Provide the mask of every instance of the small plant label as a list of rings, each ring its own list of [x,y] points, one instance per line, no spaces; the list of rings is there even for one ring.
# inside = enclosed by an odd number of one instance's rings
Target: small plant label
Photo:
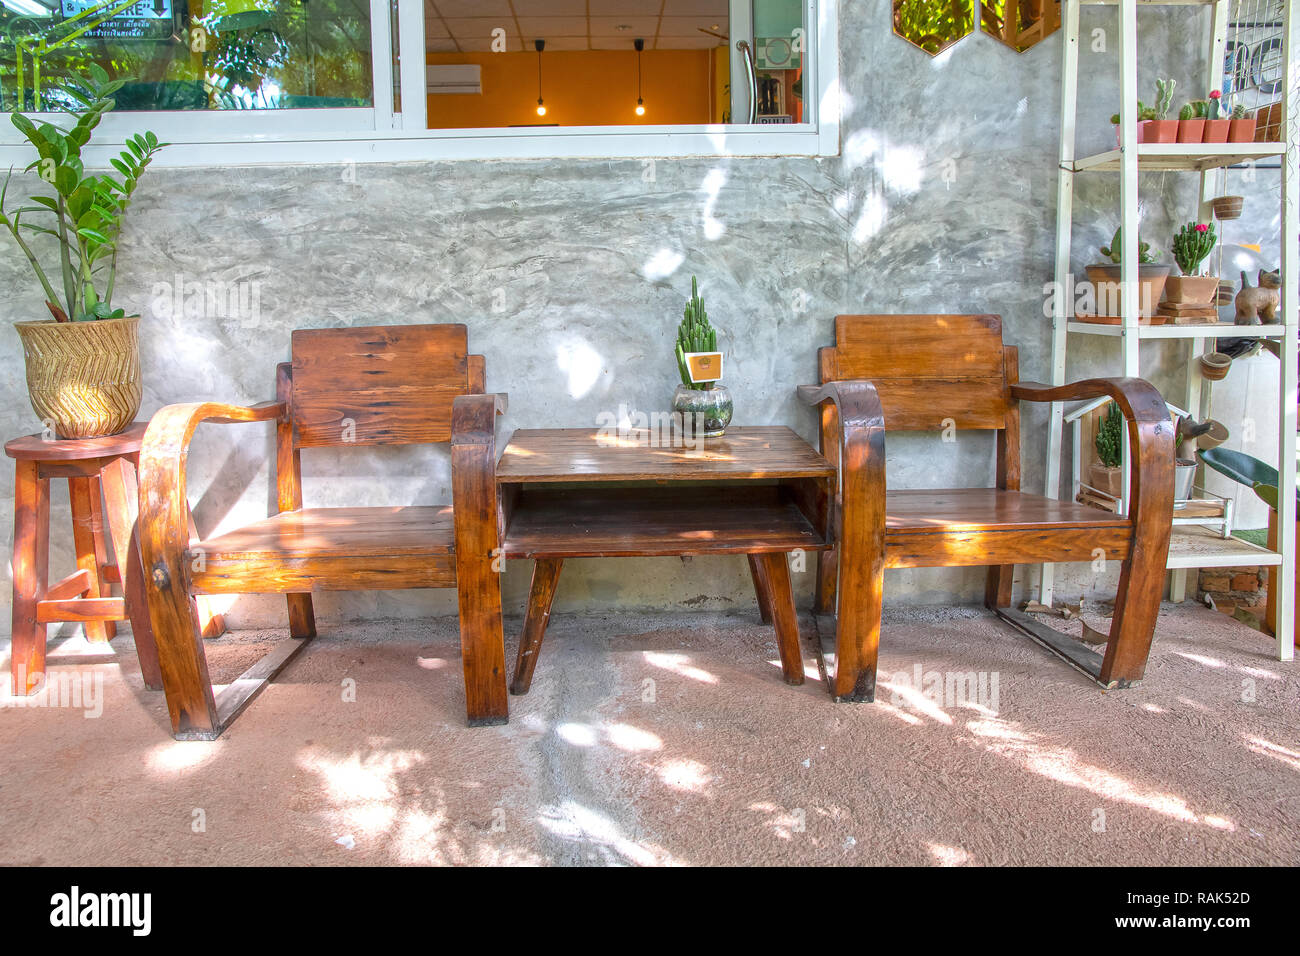
[[[723,368],[723,352],[689,352],[684,354],[689,375],[693,383],[710,383],[718,381],[722,378]]]

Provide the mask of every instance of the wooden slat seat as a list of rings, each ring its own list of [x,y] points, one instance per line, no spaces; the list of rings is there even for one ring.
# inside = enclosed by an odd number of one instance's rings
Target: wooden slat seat
[[[193,567],[192,588],[196,593],[299,592],[305,590],[362,590],[455,586],[453,509],[449,506],[412,506],[408,507],[315,508],[277,514],[227,533],[192,544],[187,555]]]

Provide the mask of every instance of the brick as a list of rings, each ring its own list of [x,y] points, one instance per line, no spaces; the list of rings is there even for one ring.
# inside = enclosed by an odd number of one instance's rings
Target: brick
[[[1225,574],[1207,574],[1203,572],[1200,576],[1199,585],[1201,590],[1213,592],[1225,592],[1231,590],[1231,580],[1229,576]]]
[[[1259,590],[1259,582],[1258,575],[1254,573],[1248,574],[1242,574],[1232,575],[1231,582],[1231,587],[1232,591],[1254,592]]]

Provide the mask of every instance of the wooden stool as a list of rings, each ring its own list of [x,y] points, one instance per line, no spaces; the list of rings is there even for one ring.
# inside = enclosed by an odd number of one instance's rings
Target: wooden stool
[[[130,619],[144,683],[151,689],[161,689],[161,677],[147,603],[135,529],[138,508],[137,485],[138,454],[148,422],[137,422],[120,434],[102,438],[75,440],[48,440],[37,434],[6,442],[5,453],[16,462],[13,562],[13,610],[11,668],[13,694],[29,696],[44,685],[47,624],[63,622],[83,622],[87,641],[103,643],[115,636],[117,621]],[[53,585],[48,584],[49,521],[49,479],[67,478],[78,570]],[[112,597],[112,584],[121,585],[123,597]],[[114,552],[110,557],[106,525]]]

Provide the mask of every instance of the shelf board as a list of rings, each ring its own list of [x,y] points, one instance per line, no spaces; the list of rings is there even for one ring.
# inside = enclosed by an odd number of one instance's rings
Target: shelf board
[[[1238,326],[1233,323],[1219,323],[1196,325],[1140,325],[1135,328],[1140,339],[1238,338],[1248,337],[1259,338],[1283,338],[1286,333],[1284,326]],[[1067,325],[1068,331],[1084,334],[1117,337],[1124,335],[1128,329],[1121,325],[1108,325],[1070,320]]]
[[[1204,526],[1180,525],[1172,528],[1167,569],[1275,565],[1281,564],[1281,554],[1249,543],[1236,537],[1222,538],[1218,532]]]
[[[1206,6],[1214,4],[1217,0],[1136,0],[1138,6]],[[1080,0],[1081,5],[1118,5],[1121,0]]]
[[[1284,155],[1287,147],[1282,143],[1225,143],[1221,144],[1191,143],[1140,143],[1138,147],[1139,171],[1197,171],[1224,167]],[[1073,166],[1074,172],[1117,171],[1122,170],[1123,152],[1117,148],[1102,153],[1075,159]]]

